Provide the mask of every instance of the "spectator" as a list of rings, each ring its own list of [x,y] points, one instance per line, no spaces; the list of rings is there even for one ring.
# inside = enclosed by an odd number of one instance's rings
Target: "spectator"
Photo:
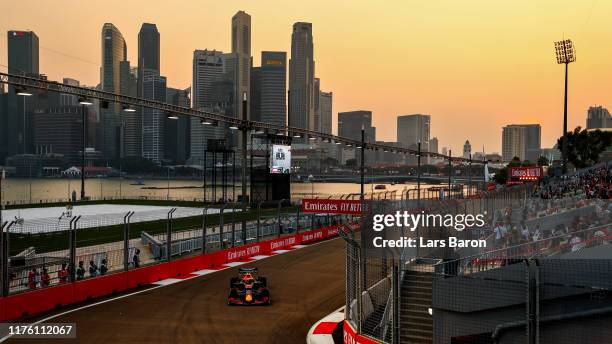
[[[50,284],[50,277],[47,268],[43,268],[42,273],[41,279],[42,283],[42,287],[48,287]]]
[[[92,259],[89,264],[89,270],[88,268],[89,273],[92,278],[97,276],[98,271],[98,267],[97,266]]]
[[[28,274],[28,288],[34,290],[32,289],[36,289],[36,277],[38,273],[37,272],[36,268],[32,268],[32,269]]]
[[[101,261],[101,265],[99,269],[100,273],[100,275],[104,275],[106,274],[108,270],[106,258]]]
[[[34,273],[35,271],[34,279],[36,287],[38,288],[42,287],[42,284],[41,273],[39,273],[35,268]]]
[[[84,278],[85,272],[84,265],[83,261],[79,261],[77,270],[76,271],[76,279],[79,280],[83,280]]]
[[[62,263],[60,270],[58,272],[59,283],[62,284],[67,282],[68,276],[68,271],[66,267],[66,263]]]
[[[137,248],[133,257],[133,262],[134,268],[138,268],[140,265],[140,260],[139,258],[140,250],[138,249]]]

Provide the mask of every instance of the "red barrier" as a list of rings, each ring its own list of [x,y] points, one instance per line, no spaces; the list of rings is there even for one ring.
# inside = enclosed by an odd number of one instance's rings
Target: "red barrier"
[[[5,319],[6,317],[5,308],[6,310],[5,303],[5,298],[0,298],[0,320]]]
[[[35,314],[50,310],[60,306],[63,306],[74,303],[74,283],[68,283],[34,291],[13,295],[5,298],[5,320],[14,319],[27,315]]]
[[[100,297],[117,293],[127,289],[127,275],[124,273],[119,273],[102,276],[96,278],[84,280],[74,284],[74,295],[73,302],[80,302]]]
[[[4,298],[0,298],[0,321],[16,319],[24,316],[42,313],[58,307],[105,296],[153,283],[168,278],[177,278],[202,269],[217,268],[222,265],[231,262],[244,261],[251,257],[259,255],[268,255],[277,250],[288,249],[292,246],[323,240],[337,235],[339,230],[335,227],[328,227],[306,232],[229,249],[225,249],[208,254],[178,259],[167,263],[161,263],[140,268],[76,282],[64,284],[14,295]]]
[[[349,323],[345,319],[343,327],[343,344],[373,344],[384,343],[381,341],[377,341],[373,339],[369,338],[357,333],[356,332]]]

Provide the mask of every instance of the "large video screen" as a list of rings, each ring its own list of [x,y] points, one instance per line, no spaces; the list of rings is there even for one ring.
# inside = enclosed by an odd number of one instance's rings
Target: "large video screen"
[[[277,173],[290,173],[291,163],[291,146],[287,145],[273,145],[272,148],[270,163],[270,173],[276,174]]]

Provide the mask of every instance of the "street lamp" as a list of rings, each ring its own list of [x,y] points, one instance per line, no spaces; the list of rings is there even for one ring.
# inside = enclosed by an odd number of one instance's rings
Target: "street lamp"
[[[86,141],[86,110],[87,106],[93,105],[93,102],[85,97],[79,97],[78,100],[82,107],[82,140],[81,151],[82,149],[81,156],[81,201],[85,201],[85,163],[86,157],[85,159]]]
[[[562,148],[562,164],[563,174],[567,173],[567,105],[568,83],[568,64],[576,61],[575,49],[571,40],[569,39],[554,42],[557,62],[559,64],[565,64],[565,77],[564,100],[564,116],[563,125]]]

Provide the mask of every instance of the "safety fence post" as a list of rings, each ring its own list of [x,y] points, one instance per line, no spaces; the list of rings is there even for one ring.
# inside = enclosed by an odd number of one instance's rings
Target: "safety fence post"
[[[130,220],[134,213],[133,211],[129,211],[124,217],[124,252],[123,256],[124,262],[124,271],[128,271],[129,267],[129,251],[130,229]]]
[[[208,207],[204,206],[202,216],[202,254],[205,254],[206,252],[207,242],[206,225],[207,227],[206,220],[207,212],[207,208]]]
[[[166,250],[167,250],[166,254],[167,254],[166,258],[169,263],[171,261],[172,235],[172,227],[173,213],[178,209],[174,208],[173,208],[168,212],[167,217],[167,227]]]

